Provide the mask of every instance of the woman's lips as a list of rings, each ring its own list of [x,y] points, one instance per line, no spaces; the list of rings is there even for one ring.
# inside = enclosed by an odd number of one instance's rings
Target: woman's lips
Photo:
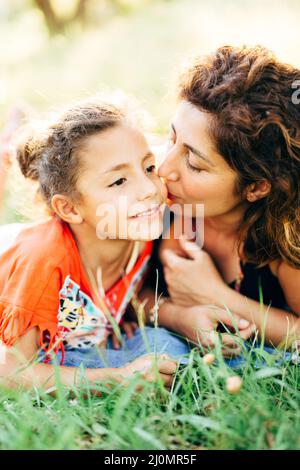
[[[168,196],[167,196],[169,200],[179,199],[177,198],[179,197],[175,195],[169,192],[168,191]]]

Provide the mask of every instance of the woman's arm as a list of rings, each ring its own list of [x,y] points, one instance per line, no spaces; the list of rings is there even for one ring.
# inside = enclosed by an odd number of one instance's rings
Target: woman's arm
[[[232,314],[222,308],[198,305],[186,307],[174,304],[170,299],[163,299],[165,300],[158,308],[158,325],[179,334],[190,341],[194,345],[201,345],[205,347],[209,347],[213,346],[216,340],[220,338],[223,346],[223,354],[231,356],[240,352],[238,337],[246,340],[255,332],[255,325],[237,315]],[[148,323],[151,310],[155,304],[155,296],[154,292],[148,289],[144,289],[139,295],[139,299],[146,302],[144,309],[146,320]],[[231,333],[216,334],[217,325],[221,322],[227,326]]]
[[[264,336],[267,341],[273,345],[282,345],[286,343],[289,344],[300,337],[300,321],[299,317],[285,310],[267,306],[247,297],[232,289],[228,288],[224,297],[222,297],[227,308],[254,323],[256,326],[261,336]]]
[[[289,344],[295,340],[300,339],[300,270],[293,268],[282,262],[279,267],[277,273],[279,282],[283,290],[288,305],[293,310],[294,314],[282,309],[262,305],[258,302],[249,298],[226,286],[222,292],[222,298],[224,303],[228,308],[251,321],[255,323],[260,333],[264,335],[267,341],[275,345],[283,343]]]
[[[215,305],[221,308],[227,307],[230,311],[255,324],[260,334],[264,336],[266,340],[274,345],[278,345],[284,342],[299,338],[300,334],[300,291],[300,270],[291,268],[282,262],[278,269],[278,279],[288,304],[295,314],[289,312],[285,310],[264,305],[241,294],[228,286],[222,278],[209,254],[203,250],[190,250],[191,259],[187,259],[179,256],[170,250],[165,250],[162,256],[164,263],[165,277],[172,300],[178,305],[187,306],[204,305]]]

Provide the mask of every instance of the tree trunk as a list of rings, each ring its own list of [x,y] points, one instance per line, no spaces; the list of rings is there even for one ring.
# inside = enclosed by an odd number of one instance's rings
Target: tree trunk
[[[79,0],[75,11],[73,15],[69,18],[62,20],[57,14],[53,8],[50,0],[34,0],[35,4],[42,12],[44,16],[46,23],[48,29],[51,35],[65,32],[65,28],[70,24],[75,21],[80,21],[83,25],[86,20],[86,7],[89,0]]]

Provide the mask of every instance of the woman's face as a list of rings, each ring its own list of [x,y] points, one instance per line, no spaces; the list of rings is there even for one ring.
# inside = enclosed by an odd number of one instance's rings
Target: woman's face
[[[163,213],[167,194],[166,187],[158,176],[156,170],[154,157],[143,134],[137,129],[128,126],[124,124],[111,128],[87,138],[81,153],[83,160],[83,170],[78,182],[78,189],[82,196],[81,213],[85,222],[90,226],[97,229],[98,238],[142,240],[158,238],[162,230]]]
[[[159,176],[165,179],[168,190],[168,197],[171,204],[178,204],[182,206],[190,203],[193,217],[197,215],[197,204],[203,204],[205,217],[213,217],[223,215],[232,211],[241,203],[241,197],[237,196],[235,190],[237,179],[237,175],[229,166],[224,159],[215,149],[208,130],[211,118],[209,114],[201,111],[187,101],[182,101],[179,105],[171,126],[170,143],[165,159],[159,168]]]

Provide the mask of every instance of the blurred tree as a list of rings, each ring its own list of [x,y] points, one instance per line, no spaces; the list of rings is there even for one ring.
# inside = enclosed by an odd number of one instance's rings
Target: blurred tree
[[[87,23],[102,22],[116,15],[125,15],[138,8],[150,3],[155,0],[31,0],[31,4],[38,8],[43,14],[48,31],[52,35],[65,33],[67,28],[74,22],[80,22],[84,27]]]
[[[84,24],[86,20],[86,10],[89,0],[78,0],[75,8],[73,12],[70,16],[61,16],[50,0],[34,0],[35,6],[42,12],[46,22],[47,27],[51,35],[59,34],[60,33],[64,33],[67,26],[68,26],[73,22],[78,21]]]

